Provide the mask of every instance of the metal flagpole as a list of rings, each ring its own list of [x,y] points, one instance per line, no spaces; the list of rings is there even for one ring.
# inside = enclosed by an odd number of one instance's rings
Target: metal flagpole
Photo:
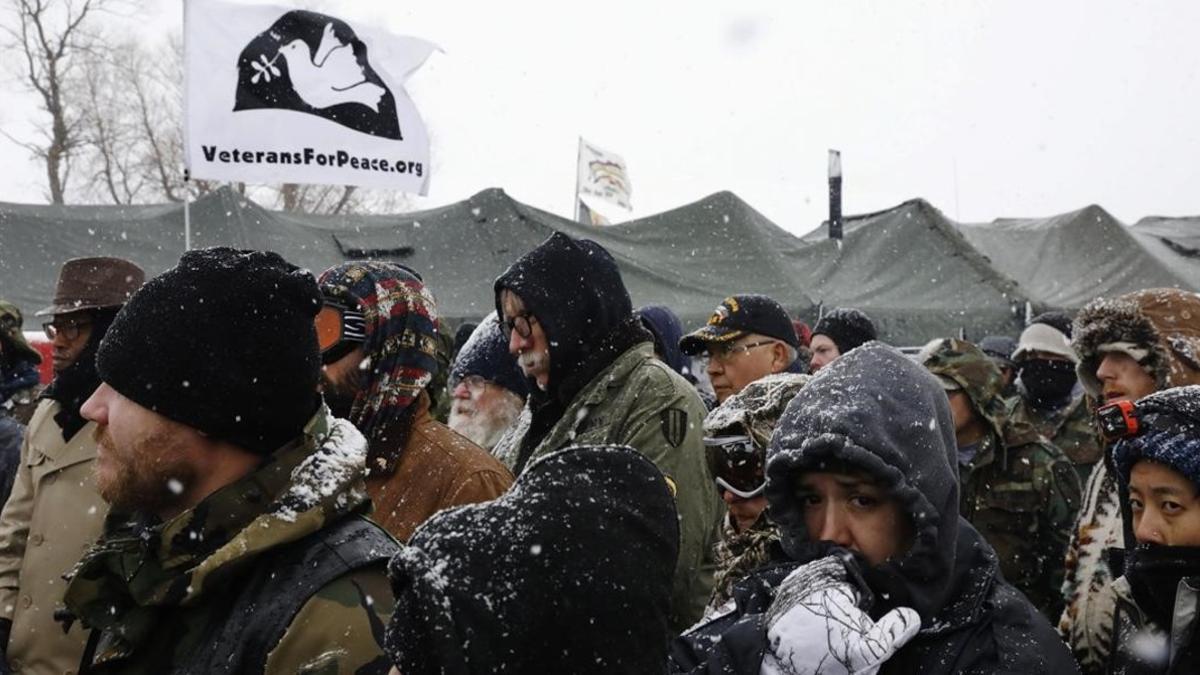
[[[187,3],[185,0],[180,4],[183,11],[184,39],[184,104],[183,108],[185,125],[185,131],[184,135],[185,149],[184,155],[185,161],[183,172],[184,184],[184,209],[185,241],[185,253],[191,249],[190,206],[190,169],[187,163],[187,117],[188,106],[187,93],[188,89],[187,82],[188,71],[187,48],[188,44],[187,33],[188,20]]]
[[[575,221],[583,223],[583,205],[580,196],[580,191],[581,185],[580,183],[579,166],[582,155],[582,144],[583,146],[582,136],[578,137],[576,170],[576,188],[574,196],[575,209]]]
[[[191,247],[190,209],[190,171],[184,168],[184,214],[185,236],[185,252],[190,251]]]

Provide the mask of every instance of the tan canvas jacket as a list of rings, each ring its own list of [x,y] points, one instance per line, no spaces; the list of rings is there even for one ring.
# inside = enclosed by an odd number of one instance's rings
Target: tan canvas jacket
[[[70,570],[101,532],[108,507],[95,490],[92,471],[97,449],[92,435],[97,425],[90,422],[65,443],[54,417],[61,407],[55,400],[42,400],[30,422],[22,447],[20,462],[10,498],[0,513],[0,617],[13,621],[7,654],[13,673],[72,674],[76,673],[87,636],[77,623],[66,634],[52,616],[61,603],[65,585],[62,575]]]

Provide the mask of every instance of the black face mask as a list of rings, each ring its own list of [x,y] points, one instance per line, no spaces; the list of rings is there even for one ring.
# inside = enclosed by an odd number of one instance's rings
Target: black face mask
[[[1069,361],[1063,361],[1043,359],[1033,359],[1020,364],[1020,380],[1033,405],[1040,408],[1056,406],[1068,400],[1077,381],[1074,364]]]
[[[1176,592],[1181,579],[1200,575],[1200,547],[1168,546],[1144,543],[1127,552],[1125,556],[1125,576],[1130,585],[1133,597],[1140,609],[1157,625],[1165,629],[1171,626],[1174,610]]]

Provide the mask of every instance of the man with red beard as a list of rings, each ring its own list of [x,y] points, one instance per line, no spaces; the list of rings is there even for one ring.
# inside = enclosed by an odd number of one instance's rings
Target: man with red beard
[[[528,391],[528,386],[515,360],[508,351],[508,346],[493,312],[478,325],[464,344],[451,370],[448,382],[453,399],[448,422],[449,427],[490,452],[507,429],[520,416]]]
[[[436,512],[452,506],[488,501],[501,495],[512,483],[511,473],[487,452],[430,416],[430,397],[425,389],[438,370],[437,308],[431,293],[417,275],[397,264],[378,261],[349,262],[325,271],[319,281],[325,302],[316,320],[324,365],[320,385],[335,415],[348,419],[368,438],[368,488],[374,508],[372,517],[400,541],[407,541],[417,527]]]
[[[6,647],[5,660],[14,672],[63,673],[77,669],[87,635],[77,625],[65,632],[52,617],[62,598],[62,575],[70,570],[82,550],[100,534],[107,509],[94,484],[93,467],[97,452],[93,432],[95,425],[82,416],[79,408],[100,383],[95,366],[95,353],[118,309],[144,281],[143,270],[128,260],[105,257],[69,259],[61,269],[52,306],[36,313],[49,319],[43,326],[52,344],[54,379],[42,394],[25,434],[11,494],[0,516],[0,648]]]
[[[1173,289],[1147,289],[1112,299],[1097,299],[1084,308],[1076,318],[1072,346],[1080,359],[1076,372],[1088,395],[1104,404],[1137,400],[1162,389],[1200,383],[1200,294]],[[1084,488],[1082,507],[1067,551],[1064,590],[1066,605],[1058,628],[1073,650],[1085,674],[1105,672],[1111,649],[1116,598],[1107,550],[1124,548],[1120,498],[1116,479],[1105,460],[1096,464]]]
[[[365,478],[366,442],[350,423],[332,418],[316,392],[320,363],[313,321],[322,301],[314,277],[272,253],[217,248],[186,252],[177,266],[147,282],[118,313],[95,355],[101,384],[80,409],[97,427],[96,487],[112,508],[103,533],[72,570],[63,595],[63,619],[92,630],[79,671],[98,675],[121,673],[380,673],[378,628],[390,616],[392,604],[385,573],[386,559],[398,549],[392,537],[361,515],[368,509]]]

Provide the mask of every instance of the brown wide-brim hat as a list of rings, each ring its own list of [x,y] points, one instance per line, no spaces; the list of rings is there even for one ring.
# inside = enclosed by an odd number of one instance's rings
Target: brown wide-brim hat
[[[145,273],[139,266],[127,260],[111,257],[88,257],[68,260],[61,269],[57,284],[53,305],[37,312],[35,316],[56,315],[91,309],[118,307],[124,304],[132,294],[142,286],[145,280]]]

